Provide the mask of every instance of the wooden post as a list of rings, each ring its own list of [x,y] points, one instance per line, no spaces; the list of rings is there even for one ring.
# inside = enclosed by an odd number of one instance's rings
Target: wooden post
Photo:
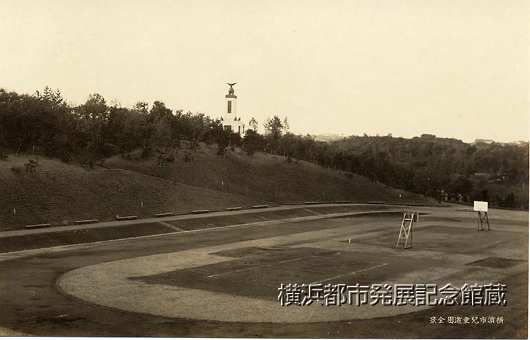
[[[478,211],[478,230],[480,231],[484,230],[488,231],[492,230],[490,228],[489,220],[487,212],[484,212]],[[487,230],[486,228],[487,226]]]

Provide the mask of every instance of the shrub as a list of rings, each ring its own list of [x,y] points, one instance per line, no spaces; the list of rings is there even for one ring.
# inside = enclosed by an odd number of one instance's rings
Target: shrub
[[[14,172],[12,173],[19,174],[22,172],[23,168],[19,166],[12,166],[11,168],[11,172],[12,171]]]
[[[150,157],[152,153],[152,150],[150,146],[149,145],[145,145],[142,150],[141,158],[144,159],[146,159]]]
[[[186,151],[184,155],[184,161],[187,163],[192,161],[193,159],[193,157],[191,153],[187,151]]]

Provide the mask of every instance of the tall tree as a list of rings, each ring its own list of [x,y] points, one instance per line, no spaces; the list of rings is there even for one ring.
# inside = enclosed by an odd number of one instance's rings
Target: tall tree
[[[277,140],[281,138],[283,132],[284,126],[280,118],[276,115],[272,118],[269,118],[265,121],[264,126],[266,135],[274,140]]]
[[[173,113],[171,109],[167,108],[164,102],[160,101],[155,101],[151,109],[149,114],[150,120],[151,122],[155,122],[167,116],[173,116]]]

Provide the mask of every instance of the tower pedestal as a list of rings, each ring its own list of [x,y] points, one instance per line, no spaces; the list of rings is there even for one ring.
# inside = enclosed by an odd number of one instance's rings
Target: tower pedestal
[[[238,117],[237,112],[237,97],[233,88],[236,83],[226,83],[230,86],[229,93],[225,97],[225,107],[223,117],[223,129],[231,131],[235,133],[242,134],[244,133],[244,127],[240,117]]]

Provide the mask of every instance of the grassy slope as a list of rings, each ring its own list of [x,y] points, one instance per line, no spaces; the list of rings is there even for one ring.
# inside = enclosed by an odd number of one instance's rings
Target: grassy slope
[[[11,166],[23,166],[29,156],[10,156],[7,161],[0,161],[0,231],[18,229],[28,224],[50,223],[54,225],[71,224],[76,220],[86,219],[113,220],[115,215],[136,215],[140,217],[149,217],[154,213],[167,212],[184,213],[199,209],[220,210],[235,206],[249,207],[253,205],[273,202],[284,203],[301,203],[305,201],[332,202],[338,200],[347,200],[356,202],[383,201],[390,203],[433,203],[424,198],[399,191],[380,184],[375,184],[362,177],[349,177],[306,162],[287,163],[283,157],[259,154],[249,159],[239,151],[230,152],[224,157],[217,156],[214,148],[203,147],[199,152],[194,153],[194,160],[188,164],[184,162],[181,152],[174,163],[158,168],[155,158],[144,160],[126,160],[119,156],[108,159],[103,164],[111,169],[97,167],[93,170],[86,170],[79,166],[66,164],[56,160],[41,158],[36,174],[12,173]]]
[[[183,213],[198,209],[218,210],[233,206],[248,206],[254,204],[263,204],[262,201],[225,193],[195,187],[133,172],[122,170],[107,170],[99,167],[93,170],[86,170],[79,166],[65,164],[59,161],[40,158],[40,165],[34,174],[21,173],[16,175],[9,169],[13,166],[22,166],[30,158],[26,156],[15,157],[11,155],[7,161],[0,161],[0,231],[19,229],[28,224],[51,223],[55,225],[72,224],[74,220],[87,219],[113,220],[115,215],[136,215],[140,217],[150,217],[153,213],[168,212]],[[12,210],[16,208],[16,215]]]
[[[299,161],[287,163],[284,157],[258,153],[250,159],[239,150],[227,153],[225,157],[216,156],[216,148],[203,147],[199,152],[194,153],[194,160],[188,164],[184,162],[182,152],[178,154],[174,163],[159,167],[154,159],[144,160],[126,160],[119,156],[106,160],[104,164],[112,168],[127,169],[200,187],[252,197],[258,199],[286,204],[310,201],[332,202],[338,200],[347,200],[356,202],[379,201],[384,201],[388,203],[420,203],[433,202],[421,197],[390,188],[382,184],[374,183],[363,177],[353,175],[349,178],[345,175],[321,167],[307,162]]]

